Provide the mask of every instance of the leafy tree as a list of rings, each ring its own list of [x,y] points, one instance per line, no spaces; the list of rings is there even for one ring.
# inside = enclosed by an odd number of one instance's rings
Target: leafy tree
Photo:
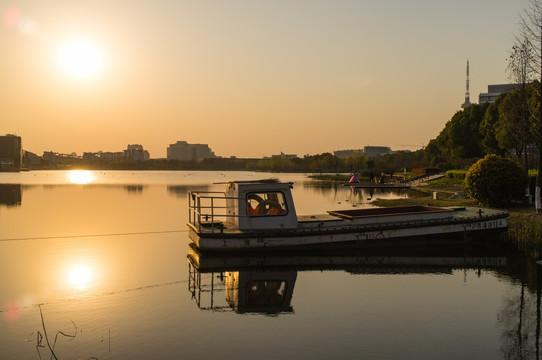
[[[527,95],[526,90],[522,89],[502,96],[502,101],[498,104],[499,120],[495,125],[496,137],[501,148],[514,151],[515,155],[521,157],[524,153],[527,146],[532,143],[533,139],[531,135],[531,117],[527,108]]]
[[[294,164],[292,160],[286,158],[276,157],[271,157],[273,158],[259,160],[256,164],[256,168],[263,170],[267,170],[275,172],[286,172],[294,170]]]
[[[497,124],[499,121],[499,105],[501,102],[503,97],[508,94],[502,94],[495,102],[490,104],[485,112],[484,117],[480,126],[480,132],[482,136],[481,144],[483,149],[486,154],[494,154],[504,156],[506,149],[502,148],[497,138]]]
[[[427,154],[431,159],[433,165],[437,165],[436,161],[444,159],[444,163],[438,164],[444,168],[457,167],[461,167],[472,164],[472,159],[476,159],[481,157],[485,154],[482,144],[483,137],[480,131],[480,126],[487,108],[490,104],[473,104],[467,108],[456,113],[447,123],[434,142],[430,142]]]
[[[507,70],[510,76],[512,82],[518,84],[519,89],[505,98],[499,109],[502,120],[508,124],[506,133],[506,137],[515,143],[516,154],[520,157],[523,152],[524,158],[525,169],[528,170],[528,156],[527,147],[535,141],[531,135],[531,122],[532,118],[530,112],[528,99],[532,95],[533,86],[529,84],[532,78],[532,71],[530,71],[530,64],[533,54],[533,47],[528,37],[524,36],[522,40],[517,39],[515,45],[513,45],[508,61]]]
[[[520,36],[516,38],[516,47],[521,49],[526,41],[529,45],[526,60],[526,72],[539,80],[537,92],[539,99],[542,93],[542,1],[538,0],[530,0],[528,5],[520,16]],[[538,99],[537,101],[529,101],[530,109],[530,114],[535,118],[535,125],[532,129],[534,137],[534,142],[538,149],[539,154],[541,154],[542,146],[542,102]],[[539,171],[537,178],[535,198],[535,207],[537,212],[542,211],[542,203],[540,198],[542,185],[542,171]],[[539,156],[538,165],[538,169],[542,170],[542,156]]]
[[[439,145],[437,139],[432,139],[424,149],[424,154],[427,161],[432,165],[436,167],[443,168],[447,168],[446,163],[447,165],[446,159],[443,154]]]
[[[527,184],[527,177],[525,171],[516,163],[508,159],[500,157],[496,155],[488,155],[475,163],[467,172],[464,183],[464,190],[467,195],[483,204],[491,206],[501,206],[509,204],[512,200],[521,198],[524,194],[525,185]]]
[[[367,158],[363,153],[362,151],[356,151],[349,155],[347,159],[345,159],[345,162],[351,172],[358,171],[366,167],[367,159]]]
[[[309,156],[309,155],[304,156],[307,164],[308,164],[308,168],[313,172],[330,172],[338,170],[339,160],[338,158],[330,153],[324,153],[322,154]]]

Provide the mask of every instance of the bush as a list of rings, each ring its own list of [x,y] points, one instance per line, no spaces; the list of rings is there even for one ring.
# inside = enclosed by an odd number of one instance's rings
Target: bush
[[[445,174],[446,178],[450,179],[454,179],[461,180],[465,179],[465,178],[467,171],[463,170],[447,170]]]
[[[501,206],[509,204],[516,199],[521,199],[524,195],[527,182],[527,177],[525,171],[516,163],[508,159],[493,155],[488,155],[470,167],[466,175],[464,185],[464,190],[467,195],[483,204],[491,206]]]

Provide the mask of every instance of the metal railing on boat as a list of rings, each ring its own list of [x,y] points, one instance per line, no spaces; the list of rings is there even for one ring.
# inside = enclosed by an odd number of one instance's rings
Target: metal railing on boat
[[[236,214],[227,214],[227,201],[229,200],[239,202],[242,198],[234,197],[228,197],[225,192],[211,191],[197,191],[193,192],[189,192],[188,212],[189,222],[201,232],[203,228],[211,233],[218,232],[223,232],[224,228],[224,221],[230,218],[237,218],[242,217],[242,215]]]

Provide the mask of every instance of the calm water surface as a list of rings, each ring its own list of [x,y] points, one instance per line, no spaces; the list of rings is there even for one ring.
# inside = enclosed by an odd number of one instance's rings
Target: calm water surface
[[[0,172],[0,359],[30,359],[51,358],[53,352],[58,359],[145,359],[154,358],[229,359],[333,359],[345,358],[386,359],[539,359],[541,270],[523,259],[496,251],[465,248],[434,252],[332,254],[296,257],[203,257],[196,259],[210,266],[197,271],[187,260],[190,242],[186,230],[188,189],[222,190],[223,185],[213,183],[235,179],[244,180],[272,177],[294,182],[294,196],[298,214],[322,213],[328,210],[369,206],[370,199],[378,197],[407,197],[408,193],[371,193],[312,181],[303,174],[272,174],[245,172],[83,172],[47,171],[14,174]],[[242,265],[249,263],[260,263],[258,269]]]

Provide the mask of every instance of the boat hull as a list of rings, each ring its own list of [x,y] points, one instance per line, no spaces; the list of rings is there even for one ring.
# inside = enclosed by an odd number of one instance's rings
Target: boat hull
[[[465,218],[436,219],[431,221],[366,224],[361,225],[351,224],[343,226],[305,228],[261,231],[241,231],[230,233],[208,233],[202,232],[190,224],[189,236],[198,248],[205,251],[245,251],[288,250],[319,247],[356,247],[395,246],[409,244],[413,244],[462,242],[469,241],[479,236],[484,236],[503,231],[507,229],[506,213],[499,213],[492,216]]]

